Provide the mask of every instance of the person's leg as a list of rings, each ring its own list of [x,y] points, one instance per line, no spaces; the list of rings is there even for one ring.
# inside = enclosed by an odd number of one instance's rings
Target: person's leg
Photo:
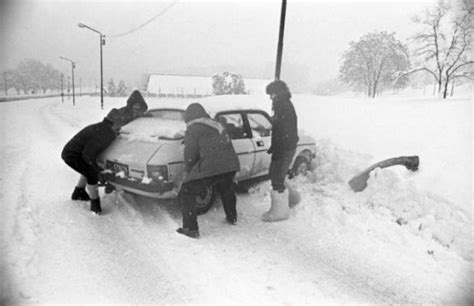
[[[90,206],[90,210],[98,214],[102,212],[99,194],[98,183],[98,174],[91,166],[81,159],[77,160],[77,165],[80,171],[85,177],[87,182],[86,187],[88,193],[91,201]]]
[[[235,171],[230,173],[226,173],[218,178],[216,186],[221,196],[222,201],[227,221],[232,224],[234,224],[237,222],[236,199],[234,187],[234,183]]]
[[[87,178],[83,175],[81,174],[79,179],[76,185],[77,188],[85,188],[85,187],[87,183]]]
[[[197,181],[193,181],[187,182],[182,185],[180,194],[179,195],[179,201],[181,206],[182,220],[183,224],[182,227],[177,230],[178,233],[184,234],[193,238],[197,238],[199,235],[199,230],[198,226],[196,210],[195,205],[195,200],[198,190],[198,186],[201,184],[199,180]]]
[[[271,222],[280,221],[288,219],[290,215],[290,211],[288,197],[288,191],[286,190],[284,182],[290,165],[295,152],[293,151],[286,152],[277,158],[272,158],[270,169],[270,174],[272,186],[271,197],[271,205],[270,210],[262,215],[262,220],[266,222]]]
[[[287,151],[282,154],[278,158],[272,159],[270,167],[270,176],[273,190],[275,190],[282,193],[285,189],[285,183],[284,185],[285,177],[287,176],[289,168],[295,153],[295,149],[290,151]]]
[[[64,160],[68,166],[69,166],[77,172],[81,174],[75,188],[71,196],[72,201],[73,200],[79,200],[88,201],[91,199],[90,198],[85,188],[87,183],[87,179],[85,175],[84,174],[85,172],[83,168],[83,163],[80,158],[73,159],[71,158],[69,159],[64,159]]]

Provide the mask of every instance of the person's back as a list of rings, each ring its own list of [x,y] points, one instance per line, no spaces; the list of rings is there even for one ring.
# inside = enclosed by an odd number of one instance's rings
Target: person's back
[[[182,206],[183,226],[177,230],[177,232],[196,239],[199,235],[195,203],[196,194],[202,191],[202,186],[216,186],[217,191],[220,193],[227,221],[231,224],[237,223],[236,199],[233,187],[235,173],[240,170],[240,164],[228,133],[220,123],[210,118],[201,105],[197,103],[193,103],[186,109],[185,116],[185,121],[187,125],[184,141],[185,148],[184,148],[185,174],[184,182],[180,191],[180,199]]]
[[[116,137],[116,132],[112,127],[112,123],[104,119],[103,121],[87,126],[77,133],[65,146],[62,153],[63,160],[64,159],[81,156],[87,161],[90,162],[96,157],[97,153],[106,148]]]
[[[223,128],[221,124],[209,118],[201,118],[195,120],[188,125],[185,138],[185,150],[194,154],[198,153],[199,159],[199,164],[194,164],[188,169],[189,173],[187,180],[191,180],[213,176],[233,171],[237,171],[241,168],[238,159],[227,131]]]

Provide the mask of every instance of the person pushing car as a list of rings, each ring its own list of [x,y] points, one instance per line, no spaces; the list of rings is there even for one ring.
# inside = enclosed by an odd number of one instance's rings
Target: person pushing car
[[[240,170],[240,164],[228,133],[220,123],[210,118],[200,103],[193,103],[188,106],[185,113],[186,130],[184,140],[184,158],[185,168],[183,176],[183,183],[180,190],[179,199],[181,203],[182,219],[183,223],[182,227],[178,228],[177,232],[192,238],[199,238],[199,233],[195,201],[204,186],[215,185],[221,197],[227,222],[234,225],[237,221],[236,200],[233,183],[236,172]]]
[[[71,200],[76,200],[91,201],[90,210],[98,214],[102,211],[98,190],[98,184],[101,170],[96,161],[99,154],[109,146],[116,137],[121,127],[122,126],[139,117],[143,116],[148,107],[142,95],[138,90],[134,90],[127,100],[126,106],[118,109],[112,109],[104,119],[103,121],[86,127],[74,136],[65,146],[61,155],[66,164],[81,174],[81,175],[71,196]]]
[[[117,109],[112,109],[102,121],[85,127],[69,140],[63,149],[61,156],[65,163],[81,175],[71,196],[72,200],[90,201],[90,210],[98,214],[102,212],[98,189],[98,183],[101,170],[96,161],[98,155],[106,148],[107,148],[116,137],[123,123],[123,117]]]

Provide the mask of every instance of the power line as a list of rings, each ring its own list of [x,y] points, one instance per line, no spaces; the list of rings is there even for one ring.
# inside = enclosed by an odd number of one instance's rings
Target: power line
[[[179,1],[180,0],[176,0],[158,14],[152,18],[141,25],[131,30],[124,33],[113,35],[107,35],[108,38],[114,38],[124,36],[132,33],[139,30],[140,29],[157,19],[159,17],[163,15]]]

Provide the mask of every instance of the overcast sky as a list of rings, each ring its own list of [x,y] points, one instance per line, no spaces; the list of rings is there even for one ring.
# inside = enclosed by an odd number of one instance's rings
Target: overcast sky
[[[70,65],[58,57],[63,55],[77,62],[76,74],[85,84],[99,82],[99,35],[89,30],[80,28],[76,25],[81,22],[106,34],[106,44],[104,48],[104,81],[112,78],[117,82],[122,78],[129,86],[137,86],[142,75],[148,73],[160,73],[208,75],[230,69],[247,77],[273,78],[276,54],[281,1],[184,1],[92,1],[0,0],[0,38],[1,44],[0,71],[13,68],[24,58],[34,58],[50,64],[65,73],[69,73]],[[283,54],[282,79],[289,78],[293,84],[300,78],[302,83],[311,83],[336,77],[343,52],[348,48],[348,43],[371,31],[382,30],[397,33],[397,38],[403,41],[414,33],[410,19],[413,15],[434,4],[435,0],[401,1],[396,2],[378,1],[302,1],[288,0]],[[116,36],[135,29],[158,15],[155,20],[128,35]]]

